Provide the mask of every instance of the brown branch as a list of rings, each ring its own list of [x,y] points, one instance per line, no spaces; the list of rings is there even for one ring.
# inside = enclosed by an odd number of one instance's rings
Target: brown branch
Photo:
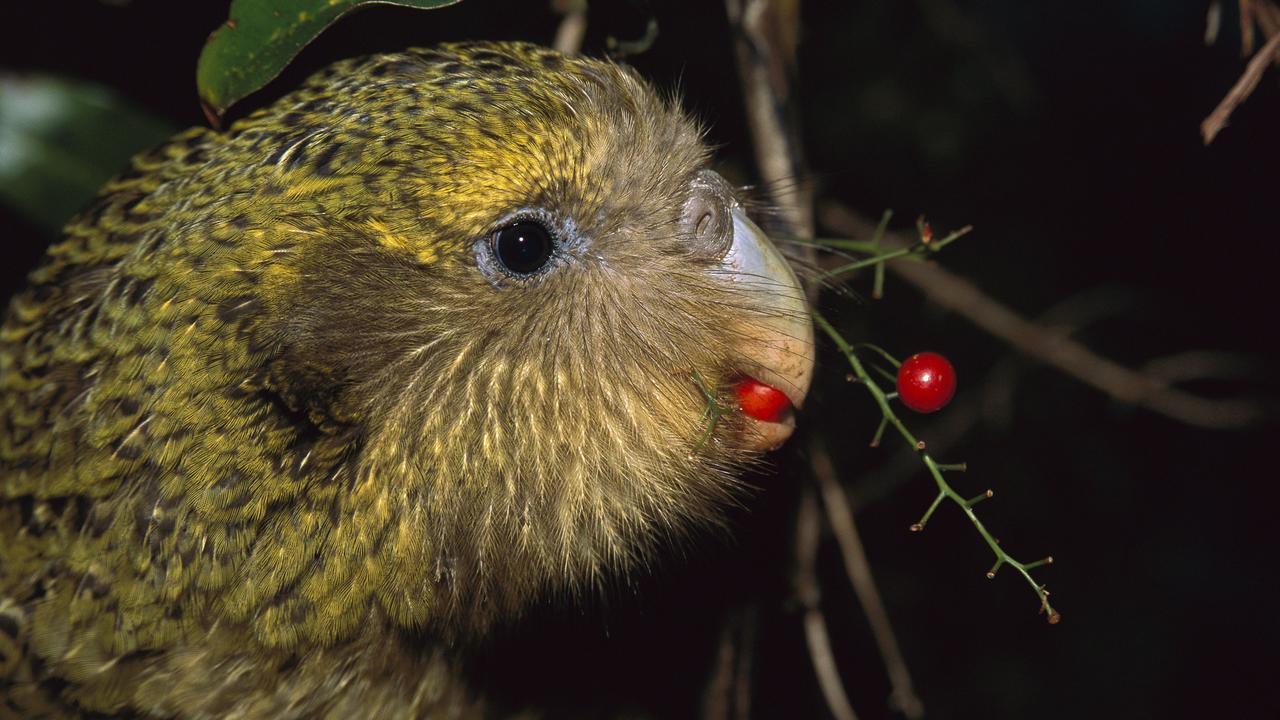
[[[1280,8],[1270,2],[1263,2],[1258,4],[1254,5],[1253,17],[1263,32],[1264,37],[1271,38],[1280,31]]]
[[[816,567],[820,536],[820,519],[817,499],[811,486],[803,491],[797,516],[796,539],[796,571],[794,581],[797,596],[804,610],[803,622],[806,642],[820,688],[832,715],[838,720],[858,720],[850,703],[833,656],[828,630],[820,605],[820,591],[817,578]]]
[[[1240,26],[1241,42],[1241,51],[1243,56],[1247,56],[1252,52],[1255,40],[1253,13],[1253,0],[1239,0],[1238,5],[1238,13]]]
[[[924,716],[923,704],[915,693],[909,670],[902,654],[886,610],[872,574],[849,501],[837,477],[836,469],[825,446],[815,438],[811,444],[811,465],[820,490],[828,521],[838,542],[847,575],[868,620],[891,684],[891,705],[910,720],[918,720]]]
[[[1208,47],[1215,43],[1220,30],[1221,22],[1222,8],[1220,0],[1214,0],[1210,5],[1206,13],[1206,20],[1205,27],[1204,42]]]
[[[553,9],[563,16],[557,30],[553,43],[553,48],[558,51],[567,55],[576,55],[580,53],[587,26],[587,0],[553,0]]]
[[[977,391],[961,394],[946,411],[929,419],[919,435],[927,439],[929,451],[935,456],[944,456],[980,423],[1000,428],[1008,427],[1018,375],[1030,361],[1015,350],[995,361],[983,381],[973,384]],[[1081,328],[1123,311],[1134,302],[1125,292],[1114,288],[1085,291],[1060,302],[1036,318],[1035,322],[1047,331],[1067,336]],[[904,446],[888,460],[860,477],[851,490],[851,505],[856,514],[864,512],[868,506],[886,496],[920,471],[919,451]]]
[[[742,620],[741,650],[737,655],[737,666],[733,671],[733,709],[733,720],[748,720],[751,715],[751,677],[755,663],[755,606],[748,606]]]
[[[800,0],[726,0],[726,8],[733,31],[739,71],[760,179],[786,226],[786,233],[794,237],[812,237],[814,228],[812,189],[806,184],[792,92],[799,32]],[[872,576],[848,504],[826,451],[815,442],[815,473],[823,490],[828,516],[840,545],[849,577],[873,631],[893,687],[892,701],[910,719],[922,717],[922,705],[912,688],[911,680]],[[832,654],[825,618],[819,606],[819,589],[815,569],[819,537],[819,520],[812,488],[805,489],[797,522],[797,592],[805,608],[804,632],[817,677],[830,711],[836,718],[852,720],[856,717],[841,682],[839,670]],[[806,260],[812,264],[815,255],[809,247]],[[814,297],[821,287],[815,284],[810,291]]]
[[[785,226],[785,233],[794,237],[812,237],[814,228],[812,191],[801,181],[803,163],[797,127],[792,118],[794,107],[792,92],[796,50],[799,36],[799,0],[726,0],[726,9],[734,37],[735,51],[757,167],[761,182]],[[816,570],[820,531],[817,501],[811,487],[805,487],[797,520],[795,586],[804,609],[803,624],[805,638],[821,691],[833,716],[840,720],[856,720],[833,655],[827,625],[819,603],[820,593]],[[870,572],[851,577],[861,599],[867,590],[878,600]],[[877,617],[868,616],[874,628],[887,627],[883,612]],[[814,251],[809,247],[805,261],[814,262]],[[809,290],[814,297],[820,288],[816,286]]]
[[[704,690],[701,716],[703,720],[730,720],[733,699],[731,689],[735,654],[736,650],[735,641],[734,624],[731,619],[723,622],[712,674]]]
[[[1191,350],[1176,353],[1148,360],[1142,367],[1143,373],[1169,383],[1213,378],[1220,379],[1247,377],[1261,377],[1263,370],[1259,362],[1247,356],[1217,351]]]
[[[1276,32],[1249,62],[1243,74],[1219,104],[1202,123],[1201,130],[1205,145],[1210,144],[1227,123],[1231,114],[1256,88],[1267,66],[1275,59],[1280,48],[1280,32]]]
[[[797,182],[803,175],[798,135],[788,115],[794,111],[791,93],[799,28],[799,0],[726,0],[726,8],[734,35],[735,51],[760,179],[786,224],[787,234],[794,237],[813,237],[812,193],[805,183]]]
[[[1018,374],[1028,362],[1024,356],[1014,353],[995,362],[977,391],[963,394],[954,401],[947,411],[932,419],[920,435],[926,437],[930,451],[936,456],[944,455],[959,442],[980,422],[998,428],[1008,426]],[[1260,378],[1265,367],[1255,358],[1227,353],[1207,351],[1186,351],[1149,360],[1140,367],[1142,373],[1165,383],[1176,383],[1190,380]],[[1104,318],[1118,314],[1133,302],[1126,291],[1111,288],[1090,290],[1067,299],[1037,317],[1035,322],[1047,331],[1066,336]],[[868,507],[891,493],[919,472],[919,456],[913,448],[902,448],[889,459],[861,476],[850,490],[851,506],[856,514],[865,512]]]
[[[1262,410],[1255,402],[1203,398],[1170,386],[1166,383],[1125,367],[1090,350],[1082,344],[1027,319],[985,294],[973,283],[931,263],[892,261],[889,268],[935,303],[964,317],[979,327],[1027,355],[1064,372],[1118,400],[1143,407],[1189,425],[1217,429],[1230,429],[1248,426],[1262,418]],[[875,225],[838,204],[828,203],[822,207],[822,223],[834,231],[847,236],[869,236]],[[911,240],[889,232],[884,238],[886,249],[909,246]]]
[[[754,605],[747,605],[743,610],[729,614],[723,623],[714,668],[704,693],[701,717],[705,720],[746,720],[750,717],[751,703],[751,680],[755,639],[756,613]]]
[[[749,720],[752,701],[752,682],[754,658],[755,637],[757,622],[755,606],[748,606],[744,613],[740,645],[734,676],[734,694],[735,720]]]

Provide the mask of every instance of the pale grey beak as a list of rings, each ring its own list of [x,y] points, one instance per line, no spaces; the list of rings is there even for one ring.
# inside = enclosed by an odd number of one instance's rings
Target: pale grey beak
[[[749,295],[758,309],[740,328],[741,340],[738,347],[742,362],[741,370],[757,380],[783,392],[795,408],[801,407],[810,386],[815,362],[814,331],[805,294],[789,264],[762,230],[750,220],[744,209],[735,203],[731,211],[733,226],[732,244],[723,262],[725,268]],[[794,429],[794,418],[789,413],[777,422],[755,421],[752,426],[758,437],[757,449],[766,450],[777,448],[788,438]]]

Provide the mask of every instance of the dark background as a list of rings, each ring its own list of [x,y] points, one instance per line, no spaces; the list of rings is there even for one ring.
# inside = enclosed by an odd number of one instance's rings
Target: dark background
[[[942,231],[972,222],[977,231],[944,252],[939,261],[1028,317],[1048,312],[1093,348],[1130,366],[1182,351],[1212,349],[1242,354],[1252,369],[1242,377],[1187,385],[1208,396],[1249,396],[1274,408],[1275,264],[1280,255],[1274,217],[1280,141],[1280,74],[1273,69],[1208,149],[1199,141],[1198,125],[1244,69],[1232,2],[1216,45],[1204,46],[1204,1],[863,0],[807,3],[799,63],[802,130],[818,193],[873,217],[892,207],[904,229],[922,212]],[[854,500],[868,553],[929,718],[1280,717],[1280,624],[1277,620],[1275,415],[1243,431],[1204,431],[1109,399],[1069,377],[1028,361],[961,318],[941,312],[891,276],[886,299],[875,303],[827,296],[823,308],[850,337],[871,340],[902,356],[927,348],[946,352],[961,373],[957,404],[937,417],[905,418],[925,440],[947,420],[966,429],[939,459],[969,462],[969,474],[954,479],[965,495],[996,488],[979,512],[1013,555],[1028,560],[1052,552],[1057,564],[1039,570],[1065,620],[1047,626],[1029,589],[1009,570],[988,582],[989,552],[954,507],[944,506],[922,536],[906,532],[933,496],[932,482],[917,465],[905,475],[896,441],[868,450],[877,411],[861,389],[845,384],[839,356],[824,345],[820,375],[801,426],[828,439]],[[556,709],[621,707],[666,718],[697,714],[724,619],[753,618],[756,717],[822,717],[826,712],[805,647],[791,587],[792,524],[808,445],[803,434],[757,482],[764,490],[735,520],[733,539],[709,536],[643,579],[582,611],[548,611],[494,642],[478,665],[506,697],[535,697]],[[194,64],[204,38],[227,15],[224,2],[81,2],[6,3],[0,15],[0,71],[56,73],[101,83],[176,127],[204,122],[194,91]],[[655,16],[661,31],[651,51],[630,60],[660,87],[681,89],[687,107],[706,122],[728,170],[749,179],[753,166],[722,4],[596,1],[585,50],[600,55],[608,35],[631,39]],[[471,1],[428,13],[379,6],[346,19],[315,43],[283,77],[232,113],[262,105],[328,61],[356,53],[455,39],[526,39],[550,43],[557,21],[545,2]],[[888,682],[829,537],[821,555],[823,606],[851,700],[863,718],[888,717]],[[11,292],[51,238],[15,208],[0,209],[4,295]]]

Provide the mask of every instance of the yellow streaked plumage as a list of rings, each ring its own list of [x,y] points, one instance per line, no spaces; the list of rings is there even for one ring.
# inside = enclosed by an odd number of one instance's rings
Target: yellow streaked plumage
[[[706,385],[729,404],[729,384],[743,371],[745,330],[779,313],[739,285],[723,263],[733,231],[731,191],[706,170],[708,154],[696,125],[626,68],[521,44],[459,44],[340,62],[224,133],[194,129],[135,161],[67,229],[10,307],[0,342],[0,695],[29,713],[210,717],[428,717],[478,714],[486,707],[456,657],[495,625],[517,622],[525,608],[634,570],[663,538],[716,519],[740,469],[761,450],[748,419],[725,413],[707,437]],[[497,248],[501,232],[514,226],[543,231],[553,246],[534,273],[516,272]]]

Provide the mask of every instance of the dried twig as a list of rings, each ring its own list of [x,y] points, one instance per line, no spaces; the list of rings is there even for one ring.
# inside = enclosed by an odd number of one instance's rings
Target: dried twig
[[[1238,14],[1239,18],[1241,39],[1241,51],[1243,56],[1247,56],[1252,52],[1255,40],[1253,15],[1252,0],[1239,0],[1238,4],[1239,10]]]
[[[1263,32],[1264,36],[1269,38],[1280,32],[1280,6],[1276,6],[1273,2],[1263,2],[1253,5],[1253,17]]]
[[[799,0],[726,0],[726,8],[735,36],[735,49],[760,178],[791,237],[812,237],[814,228],[812,191],[805,179],[798,129],[793,121],[794,105],[792,95],[796,48],[799,36]],[[826,459],[826,503],[841,546],[850,580],[868,617],[892,681],[894,702],[910,718],[920,717],[922,705],[915,693],[864,554],[846,501],[824,449],[820,454]],[[824,618],[817,602],[818,587],[814,570],[818,541],[811,488],[806,490],[798,520],[797,539],[797,586],[805,605],[805,635],[822,690],[832,714],[839,718],[855,717],[840,681],[840,675],[832,657]],[[814,297],[821,287],[815,284],[810,293]],[[812,263],[814,252],[809,247],[807,260]]]
[[[795,61],[794,55],[799,31],[799,0],[726,0],[726,7],[735,38],[735,48],[760,179],[787,225],[786,233],[795,237],[813,236],[812,195],[806,183],[796,181],[804,176],[798,135],[788,116],[794,109],[791,92]]]
[[[1227,123],[1232,112],[1251,94],[1258,84],[1268,64],[1277,59],[1277,51],[1280,51],[1280,32],[1276,32],[1249,62],[1243,74],[1214,110],[1201,124],[1201,131],[1204,143],[1210,144]]]
[[[984,293],[973,283],[933,264],[897,261],[889,263],[890,269],[921,291],[933,302],[960,315],[1027,355],[1064,372],[1118,400],[1143,407],[1189,425],[1215,429],[1231,429],[1249,426],[1262,418],[1263,410],[1256,402],[1234,399],[1208,399],[1170,386],[1166,383],[1123,366],[1090,350],[1082,344],[1027,319]],[[876,225],[838,204],[824,204],[821,212],[823,224],[845,236],[870,236]],[[912,240],[889,232],[883,240],[887,248],[908,246]]]
[[[978,422],[996,427],[1007,426],[1017,375],[1029,362],[1021,354],[1013,353],[994,363],[978,391],[958,396],[947,411],[934,418],[922,435],[928,436],[930,449],[936,454],[945,454],[968,434]],[[1260,378],[1265,369],[1257,358],[1218,351],[1187,351],[1148,360],[1139,368],[1142,373],[1166,383],[1211,379],[1223,380]],[[1060,303],[1036,318],[1037,324],[1064,337],[1103,318],[1117,314],[1134,302],[1125,288],[1099,288],[1081,293]],[[903,448],[890,459],[858,478],[848,495],[855,513],[860,513],[895,490],[918,472],[920,459],[914,449]]]
[[[1222,8],[1220,0],[1216,0],[1210,4],[1206,14],[1204,41],[1206,45],[1213,45],[1216,41],[1220,29],[1221,23]]]
[[[839,481],[829,453],[821,442],[816,439],[811,444],[811,465],[820,490],[828,521],[839,545],[847,574],[868,620],[890,680],[892,705],[910,720],[917,720],[924,716],[923,704],[915,692],[908,667],[903,657],[885,607],[872,576],[871,571],[848,499]]]
[[[1263,366],[1257,359],[1244,355],[1219,351],[1189,350],[1151,359],[1142,366],[1143,373],[1170,383],[1194,380],[1212,379],[1255,378],[1261,377],[1264,372]]]
[[[749,720],[752,701],[752,683],[754,659],[755,636],[757,624],[756,608],[749,605],[743,613],[742,628],[736,666],[734,671],[733,694],[735,712],[734,716],[735,720]]]
[[[747,605],[742,611],[731,613],[723,622],[716,660],[711,677],[704,692],[702,711],[702,720],[746,720],[750,717],[751,703],[751,681],[755,640],[756,616],[755,606]]]
[[[760,179],[785,226],[786,235],[811,238],[814,228],[812,195],[806,183],[796,181],[803,176],[799,137],[789,114],[795,111],[791,92],[799,30],[799,0],[726,0],[726,10],[732,27],[740,77]],[[805,488],[797,521],[797,551],[796,589],[805,609],[803,623],[805,636],[819,684],[832,715],[841,720],[856,720],[833,657],[825,619],[819,605],[819,589],[816,573],[820,520],[812,488]],[[861,582],[871,583],[870,593],[877,595],[869,573],[851,577],[856,589]],[[813,262],[813,250],[809,247],[807,261]],[[810,290],[816,295],[818,285]]]
[[[563,16],[557,30],[553,43],[554,49],[568,55],[576,55],[580,53],[587,26],[587,0],[554,0],[553,5],[554,10]]]
[[[821,691],[833,716],[839,720],[858,720],[842,684],[839,670],[834,659],[825,619],[820,608],[820,592],[816,572],[816,567],[820,536],[820,519],[818,503],[812,487],[805,487],[797,516],[795,590],[804,611],[803,622],[806,641]]]
[[[736,641],[735,625],[730,618],[722,623],[720,637],[712,674],[704,689],[702,707],[702,720],[731,720],[732,684],[733,669],[735,665]]]

